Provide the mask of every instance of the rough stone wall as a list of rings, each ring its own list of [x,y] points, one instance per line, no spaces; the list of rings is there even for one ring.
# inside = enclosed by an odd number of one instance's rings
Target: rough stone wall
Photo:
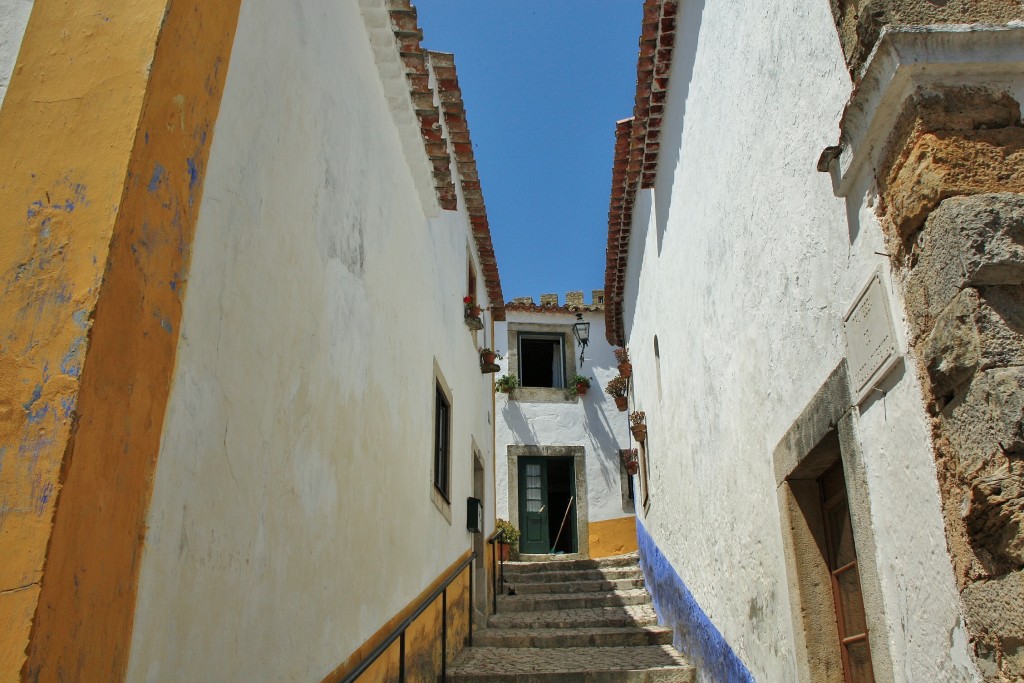
[[[904,281],[912,354],[919,365],[929,409],[947,539],[977,662],[988,681],[1020,680],[1024,673],[1024,345],[1024,127],[1020,126],[1020,105],[1007,94],[976,88],[921,89],[908,100],[890,138],[888,154],[879,174],[880,208],[890,248]]]
[[[1001,24],[1012,20],[1024,18],[1024,4],[1017,0],[931,0],[924,2],[920,0],[830,0],[832,10],[849,71],[855,76],[860,70],[877,41],[884,27],[891,24],[914,25],[987,23],[992,24]]]

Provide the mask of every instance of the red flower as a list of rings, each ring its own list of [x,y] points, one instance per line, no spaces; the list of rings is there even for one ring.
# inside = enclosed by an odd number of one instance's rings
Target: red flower
[[[472,302],[472,298],[471,296],[467,296],[463,298],[464,303],[468,304]]]

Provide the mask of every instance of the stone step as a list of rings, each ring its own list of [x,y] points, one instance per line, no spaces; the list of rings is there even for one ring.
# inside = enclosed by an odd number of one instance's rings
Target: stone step
[[[531,629],[548,628],[578,628],[648,626],[657,624],[657,616],[650,602],[638,605],[527,612],[500,612],[489,617],[488,625],[491,628]]]
[[[606,647],[618,646],[629,647],[659,645],[672,645],[672,630],[662,626],[652,626],[542,629],[483,629],[474,633],[474,647],[533,648]]]
[[[572,560],[560,560],[521,562],[504,562],[504,568],[506,575],[516,575],[587,569],[602,569],[622,567],[629,567],[638,565],[638,556],[635,552],[630,554],[597,559],[582,560],[578,559]]]
[[[642,575],[634,578],[574,580],[554,582],[520,583],[511,584],[517,595],[546,594],[592,593],[602,591],[618,591],[641,588],[645,587]]]
[[[507,583],[515,584],[524,583],[555,583],[585,581],[618,580],[627,579],[642,579],[643,576],[639,566],[625,566],[596,569],[562,570],[539,572],[506,572],[505,577]]]
[[[572,610],[589,608],[640,605],[650,603],[650,596],[644,588],[619,591],[610,591],[591,593],[561,594],[530,594],[498,597],[498,613],[511,612],[528,612],[562,610]]]
[[[551,682],[600,683],[693,683],[696,673],[670,645],[640,647],[551,648],[547,649],[474,647],[463,650],[448,672],[450,681],[462,683],[547,683]]]

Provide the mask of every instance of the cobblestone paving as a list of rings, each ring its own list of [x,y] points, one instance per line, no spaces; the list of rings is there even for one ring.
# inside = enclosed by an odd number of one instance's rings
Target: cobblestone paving
[[[530,612],[507,612],[492,616],[489,623],[492,628],[557,628],[647,625],[657,624],[657,616],[652,605],[648,604],[639,605]]]
[[[643,576],[638,567],[613,567],[609,568],[577,571],[557,571],[541,573],[513,573],[506,570],[506,580],[515,586],[521,583],[578,581],[594,581],[639,578]]]
[[[483,647],[570,647],[612,645],[616,644],[645,645],[671,644],[672,630],[661,626],[652,626],[538,629],[491,628],[478,631],[475,635],[475,643]]]
[[[670,646],[650,646],[646,647],[562,648],[469,648],[453,670],[453,674],[470,671],[477,675],[490,673],[531,672],[559,673],[600,670],[605,671],[633,671],[683,666],[686,661]]]
[[[618,585],[594,578],[610,570],[619,577],[633,579],[640,577],[636,555],[598,561],[586,560],[517,567],[509,582],[512,587],[527,582],[537,585],[538,592],[502,597],[497,614],[490,617],[487,628],[476,631],[479,639],[475,647],[464,649],[449,670],[451,680],[460,683],[693,683],[695,671],[671,645],[671,630],[657,626],[657,616],[642,582],[616,592]],[[631,602],[637,604],[567,609],[543,609],[557,605],[569,607],[575,604],[600,604],[605,601],[614,603]],[[570,582],[560,591],[547,592],[539,584]]]

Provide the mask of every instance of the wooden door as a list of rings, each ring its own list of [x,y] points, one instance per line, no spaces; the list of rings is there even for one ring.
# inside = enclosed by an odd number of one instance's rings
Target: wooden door
[[[547,462],[542,458],[519,458],[519,504],[521,537],[520,552],[528,554],[547,554],[550,550],[549,515],[547,488]]]

